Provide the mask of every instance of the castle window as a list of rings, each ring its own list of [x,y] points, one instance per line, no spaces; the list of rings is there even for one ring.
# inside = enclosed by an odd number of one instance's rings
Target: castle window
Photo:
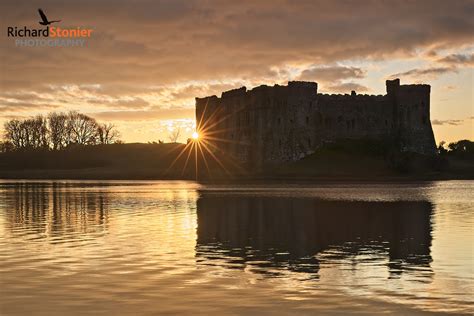
[[[354,129],[355,129],[355,119],[352,119],[351,122],[351,128]]]
[[[278,125],[281,125],[281,118],[278,118],[277,123],[278,121]]]
[[[426,115],[423,115],[422,120],[422,122],[425,126],[427,123],[427,119]]]
[[[282,143],[281,138],[279,141],[279,146],[281,149]]]
[[[385,120],[385,126],[388,126],[388,120]]]
[[[309,118],[307,115],[306,120],[306,124],[309,125]]]

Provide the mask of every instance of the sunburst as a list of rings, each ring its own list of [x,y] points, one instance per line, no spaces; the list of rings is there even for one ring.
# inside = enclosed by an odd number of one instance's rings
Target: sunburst
[[[222,160],[215,154],[221,150],[215,145],[216,142],[231,143],[238,143],[228,139],[224,139],[217,136],[218,135],[228,130],[229,129],[215,129],[216,126],[236,113],[235,112],[216,119],[218,115],[219,111],[215,111],[205,119],[199,121],[187,144],[182,148],[166,171],[169,171],[184,154],[186,158],[181,174],[184,174],[188,165],[191,155],[194,154],[195,166],[195,178],[198,179],[199,171],[199,159],[201,157],[209,177],[212,176],[208,159],[206,158],[211,157],[222,169],[226,174],[231,175],[232,173]],[[226,162],[230,164],[241,172],[246,172],[232,157],[226,156]],[[204,118],[207,110],[207,105],[206,103],[201,117]]]

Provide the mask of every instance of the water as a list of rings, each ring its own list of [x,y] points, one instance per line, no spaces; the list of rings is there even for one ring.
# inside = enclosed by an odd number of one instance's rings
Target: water
[[[40,182],[28,181],[2,181],[0,188],[0,315],[62,315],[87,314],[154,315],[158,313],[193,314],[366,314],[420,314],[434,312],[453,314],[474,313],[473,230],[474,181],[451,181],[408,184],[250,185],[206,185],[189,182],[169,181],[101,182],[61,181]]]

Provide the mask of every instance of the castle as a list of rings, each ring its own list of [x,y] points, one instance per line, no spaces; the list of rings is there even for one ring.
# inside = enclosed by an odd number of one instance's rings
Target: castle
[[[424,154],[434,154],[436,147],[430,120],[430,86],[424,84],[400,85],[400,79],[386,81],[386,95],[360,95],[353,91],[349,94],[319,94],[317,82],[290,81],[287,86],[276,85],[272,87],[263,85],[247,91],[246,87],[223,92],[220,98],[215,95],[203,98],[196,98],[196,119],[198,132],[216,150],[220,150],[233,156],[240,161],[259,167],[265,162],[294,161],[314,152],[322,144],[340,139],[368,139],[396,141],[402,151],[409,151]]]

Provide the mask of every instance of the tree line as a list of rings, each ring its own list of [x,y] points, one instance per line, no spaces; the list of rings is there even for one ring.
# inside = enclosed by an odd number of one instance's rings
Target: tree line
[[[21,120],[17,119],[12,119],[4,123],[4,141],[1,148],[3,152],[26,149],[37,149],[60,150],[72,145],[87,145],[108,144],[120,142],[120,134],[113,124],[103,124],[99,123],[93,118],[75,111],[66,113],[60,112],[52,112],[46,116],[40,115],[30,118]]]
[[[441,156],[452,155],[460,157],[474,157],[474,142],[469,140],[459,140],[461,141],[453,142],[448,144],[444,141],[440,142],[437,149],[439,155]]]

